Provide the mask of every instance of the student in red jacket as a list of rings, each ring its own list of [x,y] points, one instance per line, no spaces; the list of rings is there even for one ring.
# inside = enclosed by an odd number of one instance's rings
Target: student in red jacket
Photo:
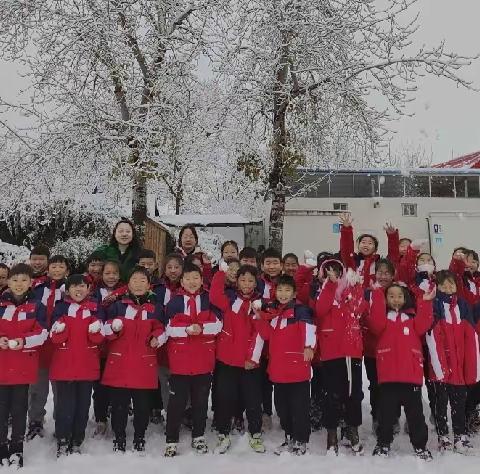
[[[104,263],[104,258],[102,252],[94,252],[89,255],[86,261],[86,272],[85,276],[87,277],[88,283],[90,287],[91,292],[97,285],[101,283],[102,278],[102,274]]]
[[[462,248],[461,250],[456,250],[453,254],[449,269],[456,275],[457,280],[458,294],[472,306],[480,302],[480,279],[478,273],[478,254],[472,250]]]
[[[283,273],[290,276],[295,277],[295,275],[299,267],[299,259],[297,255],[293,253],[288,253],[283,256],[282,261],[283,269]]]
[[[165,457],[172,457],[176,455],[180,426],[189,396],[191,401],[193,421],[192,434],[192,446],[197,453],[204,454],[208,452],[208,447],[204,436],[207,416],[208,403],[212,374],[215,363],[215,336],[220,332],[222,325],[215,313],[210,306],[209,295],[203,288],[203,280],[200,268],[186,262],[184,266],[181,280],[182,290],[168,304],[165,312],[166,330],[168,337],[167,350],[170,369],[170,395],[167,412],[166,441]]]
[[[99,347],[103,340],[101,306],[90,298],[89,279],[84,275],[75,274],[69,277],[65,286],[66,294],[64,299],[56,304],[52,319],[53,323],[50,335],[54,348],[49,374],[51,380],[56,382],[56,399],[57,407],[55,421],[55,435],[57,442],[57,457],[69,454],[73,452],[78,453],[84,440],[91,400],[93,382],[100,378],[100,370]]]
[[[432,459],[431,453],[426,449],[428,438],[428,430],[424,419],[421,388],[423,381],[423,356],[421,339],[432,325],[432,300],[435,295],[435,290],[425,294],[417,302],[416,312],[407,288],[394,283],[386,291],[380,288],[373,291],[371,308],[368,322],[370,329],[378,338],[376,359],[379,385],[377,445],[373,451],[374,456],[388,456],[393,438],[393,428],[398,416],[398,405],[403,404],[409,428],[409,436],[417,457],[427,461]]]
[[[48,263],[50,258],[50,251],[47,246],[42,245],[38,245],[31,250],[30,255],[29,263],[33,271],[32,289],[35,289],[38,285],[43,283],[47,278]]]
[[[316,317],[318,321],[318,342],[326,391],[326,412],[324,418],[325,425],[328,431],[327,440],[327,450],[338,454],[338,446],[337,431],[342,414],[345,408],[346,435],[354,454],[361,454],[364,450],[359,440],[358,429],[362,422],[361,403],[363,398],[362,385],[362,362],[363,348],[360,321],[364,306],[363,289],[359,276],[351,269],[346,274],[343,265],[337,260],[325,261],[320,270],[324,276],[325,282],[316,304]]]
[[[297,455],[305,455],[310,433],[310,421],[309,417],[311,365],[316,344],[316,330],[311,309],[305,306],[296,304],[295,283],[292,277],[284,275],[278,278],[276,289],[276,299],[271,303],[263,304],[260,314],[261,322],[258,327],[262,338],[269,343],[268,375],[275,387],[275,405],[285,437],[284,443],[275,450],[276,455],[287,450]]]
[[[15,465],[20,468],[23,464],[23,443],[25,434],[28,403],[28,391],[29,385],[37,381],[39,359],[37,349],[46,341],[48,334],[46,328],[45,311],[41,304],[35,300],[31,287],[33,273],[31,267],[25,264],[18,264],[11,269],[8,282],[9,290],[1,296],[0,303],[0,466]],[[11,435],[8,441],[8,420],[11,415]]]
[[[256,250],[254,248],[250,247],[245,247],[240,251],[239,256],[240,264],[241,266],[246,265],[248,265],[253,266],[258,268],[258,254]]]
[[[145,451],[145,433],[149,422],[150,410],[151,390],[158,388],[157,359],[156,349],[166,342],[166,336],[162,322],[163,309],[161,304],[156,302],[155,296],[150,290],[150,275],[144,267],[135,266],[128,280],[128,293],[108,308],[104,330],[108,343],[108,352],[106,364],[101,383],[109,387],[112,410],[112,426],[115,436],[113,444],[114,451],[126,452],[126,430],[130,400],[133,400],[134,421],[134,434],[133,447],[136,452]]]
[[[227,265],[225,262],[213,278],[210,293],[210,302],[221,311],[223,322],[222,330],[217,338],[216,359],[217,357],[215,388],[216,408],[215,406],[216,427],[219,434],[217,452],[223,453],[227,451],[230,446],[230,432],[232,416],[237,415],[236,408],[241,400],[245,405],[250,437],[249,443],[253,450],[260,453],[266,452],[261,435],[262,421],[261,403],[262,399],[262,374],[259,368],[259,363],[263,346],[263,340],[259,335],[252,307],[253,301],[259,296],[255,293],[256,285],[257,271],[256,267],[246,266],[240,267],[237,273],[237,289],[225,288]]]
[[[448,436],[447,409],[449,402],[451,407],[452,426],[454,434],[453,450],[464,455],[470,450],[472,446],[466,434],[465,408],[468,385],[472,385],[479,381],[480,367],[480,359],[478,337],[475,331],[471,309],[466,301],[457,296],[457,287],[455,274],[444,269],[436,274],[438,292],[434,302],[434,325],[426,337],[430,357],[429,372],[429,379],[434,382],[435,404],[434,413],[440,451],[452,449],[452,444]]]

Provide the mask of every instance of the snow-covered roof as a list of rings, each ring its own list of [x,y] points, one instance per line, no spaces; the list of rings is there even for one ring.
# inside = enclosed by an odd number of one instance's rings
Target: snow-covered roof
[[[262,219],[249,220],[238,214],[185,214],[183,215],[164,215],[156,216],[152,219],[158,222],[170,226],[179,227],[190,224],[197,226],[218,226],[239,225],[243,225],[255,222],[260,222]]]
[[[435,165],[433,166],[436,168],[474,169],[480,169],[480,151],[473,153],[459,157],[449,161]]]

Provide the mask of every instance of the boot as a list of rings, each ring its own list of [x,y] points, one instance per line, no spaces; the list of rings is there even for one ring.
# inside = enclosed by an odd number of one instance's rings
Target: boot
[[[346,431],[346,437],[349,442],[353,453],[357,455],[362,455],[363,453],[363,447],[359,440],[358,429],[357,427],[347,426]]]
[[[328,429],[327,432],[327,454],[332,453],[336,455],[337,457],[338,453],[338,442],[337,429]]]

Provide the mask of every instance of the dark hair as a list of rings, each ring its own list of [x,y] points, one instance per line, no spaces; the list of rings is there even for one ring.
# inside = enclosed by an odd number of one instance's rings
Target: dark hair
[[[30,278],[33,278],[33,269],[28,265],[24,263],[18,263],[11,268],[9,274],[9,278],[11,278],[17,275],[26,275]]]
[[[262,265],[265,261],[265,259],[269,258],[278,259],[281,263],[282,259],[282,256],[280,252],[274,248],[268,248],[262,253],[261,260]]]
[[[246,258],[247,259],[257,259],[258,255],[257,251],[252,247],[245,247],[240,251],[239,255],[239,259],[241,260]]]
[[[32,255],[46,256],[48,260],[49,257],[50,259],[50,251],[48,247],[42,244],[40,244],[36,246],[30,251],[30,257],[34,256]]]
[[[202,261],[201,257],[197,254],[191,254],[184,258],[184,265],[195,265],[194,261],[197,260],[198,260]]]
[[[282,275],[278,277],[277,284],[277,288],[280,286],[287,286],[291,287],[295,292],[296,290],[296,286],[295,281],[293,277],[288,275]]]
[[[128,224],[132,229],[132,240],[129,245],[129,247],[140,249],[141,245],[139,237],[133,222],[126,218],[121,218],[114,226],[110,240],[110,245],[118,248],[118,243],[115,237],[116,231],[120,224]]]
[[[285,263],[285,261],[289,258],[291,258],[295,260],[297,264],[299,264],[299,260],[297,255],[293,253],[288,253],[283,256],[282,262]]]
[[[183,267],[184,263],[184,259],[183,258],[180,254],[176,253],[171,253],[166,256],[164,261],[166,267],[166,264],[172,260],[176,260],[179,265]]]
[[[474,260],[478,262],[479,260],[479,256],[477,252],[472,250],[472,254],[471,254]]]
[[[228,240],[224,242],[221,247],[221,252],[222,256],[225,249],[227,246],[231,246],[235,248],[238,254],[239,250],[238,246],[237,242],[236,242],[232,240]]]
[[[149,283],[151,280],[151,276],[147,269],[144,267],[137,265],[132,269],[128,277],[128,281],[130,281],[130,280],[134,274],[141,274],[147,277]]]
[[[80,284],[85,284],[89,287],[89,282],[85,275],[79,274],[74,274],[70,276],[69,276],[65,284],[65,290],[68,290],[71,286],[82,285]]]
[[[239,269],[237,273],[237,279],[242,276],[246,274],[250,274],[256,278],[258,277],[258,268],[251,265],[242,265]]]
[[[90,254],[86,261],[86,264],[87,266],[94,261],[99,261],[104,262],[103,252],[95,251],[91,254]]]
[[[49,258],[48,265],[55,263],[62,263],[66,265],[68,271],[69,269],[70,271],[70,264],[67,258],[62,255],[55,255]]]
[[[457,252],[457,251],[461,251],[462,253],[466,253],[470,250],[463,246],[459,246],[461,247],[454,248],[453,253],[453,254]]]
[[[373,240],[375,249],[376,251],[378,248],[379,243],[377,238],[371,234],[365,233],[363,234],[361,234],[357,239],[357,244],[358,244],[365,238],[370,238]]]
[[[7,277],[8,277],[10,273],[10,269],[9,268],[6,264],[2,263],[0,263],[0,269],[6,269],[7,271]]]
[[[378,259],[375,265],[375,272],[377,272],[381,266],[383,266],[387,267],[388,272],[393,276],[395,275],[395,268],[392,262],[389,260],[385,258],[380,258],[382,259]]]
[[[420,253],[419,253],[416,259],[416,263],[418,263],[418,259],[419,260],[421,256],[426,255],[430,256],[433,262],[435,267],[436,267],[436,263],[433,257],[430,253],[426,252],[422,252]]]
[[[118,270],[120,273],[120,262],[117,260],[116,260],[109,259],[104,261],[104,267],[103,267],[105,270],[105,267],[107,264],[112,265],[114,265]]]
[[[436,279],[437,285],[441,285],[445,283],[446,280],[451,280],[456,283],[456,277],[454,273],[449,270],[441,270],[436,273]]]
[[[325,278],[327,277],[327,269],[331,269],[335,271],[338,275],[338,276],[342,276],[344,271],[344,268],[341,262],[337,260],[326,260],[323,262],[322,273],[322,277]]]
[[[232,263],[240,263],[240,260],[238,258],[232,257],[225,260],[225,263],[229,264],[228,265]]]
[[[202,276],[202,272],[200,268],[196,265],[186,260],[184,264],[182,273],[182,277],[187,273],[191,273],[195,272],[200,274],[200,276]]]
[[[475,251],[470,249],[468,249],[464,252],[466,257],[470,256],[474,257]]]
[[[410,292],[407,287],[404,286],[397,283],[393,283],[386,288],[385,292],[385,296],[386,296],[389,289],[392,288],[400,288],[404,296],[404,300],[405,300],[404,304],[401,309],[406,309],[415,307],[414,306],[412,296]],[[388,301],[386,300],[387,309],[388,307]]]
[[[186,230],[190,230],[192,233],[195,239],[197,244],[198,244],[198,234],[195,227],[193,225],[187,224],[189,225],[184,225],[181,229],[179,233],[178,240],[178,246],[181,248],[182,243],[181,245],[182,237],[183,235]]]
[[[147,249],[143,249],[139,252],[138,259],[139,260],[143,258],[150,258],[155,260],[156,262],[157,257],[155,252],[153,250]]]
[[[334,255],[330,252],[329,252],[323,251],[325,252],[320,252],[317,256],[317,267],[320,268],[324,261],[325,262],[327,260],[334,259]]]
[[[399,239],[399,244],[404,241],[408,241],[410,245],[412,243],[412,239],[404,237],[404,238]]]

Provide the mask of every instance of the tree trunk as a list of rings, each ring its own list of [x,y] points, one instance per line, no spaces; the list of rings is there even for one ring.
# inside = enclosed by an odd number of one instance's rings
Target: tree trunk
[[[132,196],[132,217],[135,224],[140,230],[145,223],[147,216],[147,186],[145,174],[138,170],[135,174]]]
[[[286,195],[284,186],[280,185],[272,192],[272,202],[270,214],[269,241],[269,246],[274,248],[281,252],[282,252],[283,242],[283,229],[285,210]]]

